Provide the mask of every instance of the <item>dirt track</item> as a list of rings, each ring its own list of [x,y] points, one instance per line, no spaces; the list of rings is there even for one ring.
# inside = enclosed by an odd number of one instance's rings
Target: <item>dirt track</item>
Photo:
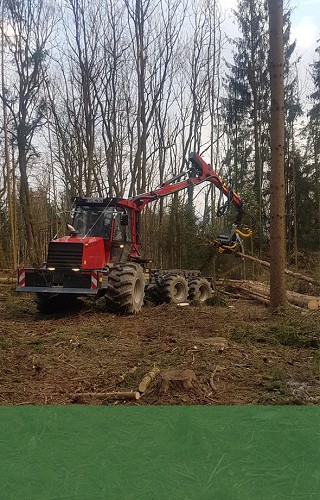
[[[271,316],[264,306],[247,301],[228,301],[225,307],[182,307],[166,305],[144,308],[142,313],[134,317],[118,317],[104,312],[102,304],[85,302],[76,310],[60,316],[42,316],[37,312],[31,296],[17,295],[3,286],[0,297],[0,405],[38,404],[135,404],[139,405],[196,404],[206,405],[273,404],[320,404],[319,312],[314,313],[291,311],[283,316]],[[169,368],[192,369],[197,377],[191,389],[186,389],[178,382],[173,382],[166,393],[161,392],[160,376],[152,383],[139,401],[110,401],[92,396],[78,398],[76,393],[137,390],[140,380],[154,365],[163,370]]]

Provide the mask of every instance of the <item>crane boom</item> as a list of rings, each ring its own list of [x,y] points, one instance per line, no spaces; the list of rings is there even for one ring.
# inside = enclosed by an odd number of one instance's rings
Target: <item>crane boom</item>
[[[137,207],[138,211],[142,211],[147,204],[158,199],[185,189],[192,185],[196,186],[204,182],[212,182],[228,199],[229,203],[233,204],[238,211],[239,216],[242,212],[242,206],[243,204],[239,196],[202,158],[198,153],[193,152],[189,154],[189,159],[191,166],[188,170],[179,174],[164,182],[156,189],[146,193],[135,196],[131,200]],[[240,224],[241,220],[238,217],[236,224]]]

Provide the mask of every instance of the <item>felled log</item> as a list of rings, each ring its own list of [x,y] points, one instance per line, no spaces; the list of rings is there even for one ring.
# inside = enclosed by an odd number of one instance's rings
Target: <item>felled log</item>
[[[300,273],[291,271],[292,270],[285,269],[285,274],[292,276],[316,285],[320,285],[320,281],[316,279],[306,276]],[[263,267],[270,268],[270,263],[249,255],[244,254],[238,251],[236,255],[241,257],[247,260],[258,263],[259,264]]]
[[[140,383],[138,387],[140,393],[144,393],[150,384],[157,376],[160,372],[160,369],[155,367],[144,376]]]
[[[245,287],[241,287],[241,290],[245,292],[246,295],[252,299],[256,300],[266,305],[270,305],[270,301],[268,297],[262,294],[254,292],[251,290],[246,289]]]
[[[115,392],[79,392],[75,393],[71,396],[75,399],[86,397],[93,397],[101,399],[111,399],[122,400],[136,400],[140,399],[140,392],[136,391],[132,392],[113,391]]]
[[[318,310],[320,307],[320,297],[310,296],[297,293],[298,292],[287,291],[287,295],[288,301],[293,303],[301,307],[306,307],[310,310]]]
[[[268,304],[270,297],[270,286],[257,282],[249,281],[241,282],[237,281],[236,288],[241,290],[247,294],[247,296],[251,294],[253,298],[256,298],[262,302]],[[316,310],[320,308],[320,297],[310,296],[287,290],[287,296],[288,302],[300,307],[307,308],[310,310]]]

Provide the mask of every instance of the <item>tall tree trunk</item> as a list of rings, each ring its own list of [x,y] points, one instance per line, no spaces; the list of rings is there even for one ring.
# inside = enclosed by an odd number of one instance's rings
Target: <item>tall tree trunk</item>
[[[283,19],[283,0],[269,0],[270,28],[270,72],[271,94],[271,167],[270,208],[270,251],[271,255],[270,280],[270,303],[272,310],[286,305],[285,266],[286,253],[285,244],[285,194],[284,171],[284,64]]]
[[[294,135],[294,128],[292,123],[291,133],[292,139],[292,147],[291,145],[292,153],[292,195],[293,217],[293,252],[294,256],[295,270],[299,269],[298,268],[298,227],[297,210],[296,187],[296,153]]]
[[[17,266],[16,243],[15,218],[12,196],[11,176],[10,169],[10,163],[9,146],[7,126],[7,107],[5,102],[3,99],[3,119],[4,141],[4,151],[5,169],[7,189],[8,211],[8,215],[10,231],[10,241],[11,245],[9,261],[14,270]],[[2,27],[1,32],[1,77],[2,95],[5,96],[5,82],[4,59],[4,1],[2,1],[1,20]]]
[[[39,254],[37,251],[35,244],[34,227],[30,198],[30,191],[27,174],[27,154],[26,152],[27,146],[23,131],[26,129],[25,121],[21,120],[23,122],[19,125],[17,134],[18,156],[18,161],[20,172],[20,202],[22,213],[22,219],[25,227],[26,241],[29,260],[33,265],[40,264]]]

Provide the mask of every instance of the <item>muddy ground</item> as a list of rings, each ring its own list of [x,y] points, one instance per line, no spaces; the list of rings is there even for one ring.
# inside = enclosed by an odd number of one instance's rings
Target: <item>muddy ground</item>
[[[251,301],[227,299],[223,306],[180,306],[167,305],[145,307],[138,316],[118,317],[104,311],[103,302],[82,301],[76,310],[53,316],[42,316],[37,312],[32,296],[14,293],[8,285],[0,289],[0,405],[72,405],[76,404],[141,405],[242,405],[246,404],[265,405],[320,405],[320,358],[319,354],[320,332],[320,313],[294,310],[272,316],[265,306]],[[136,391],[143,375],[155,366],[164,369],[192,370],[197,378],[187,390],[181,381],[172,381],[165,392],[159,375],[138,401],[111,400],[95,395],[79,397],[79,393],[96,393],[118,391]]]

